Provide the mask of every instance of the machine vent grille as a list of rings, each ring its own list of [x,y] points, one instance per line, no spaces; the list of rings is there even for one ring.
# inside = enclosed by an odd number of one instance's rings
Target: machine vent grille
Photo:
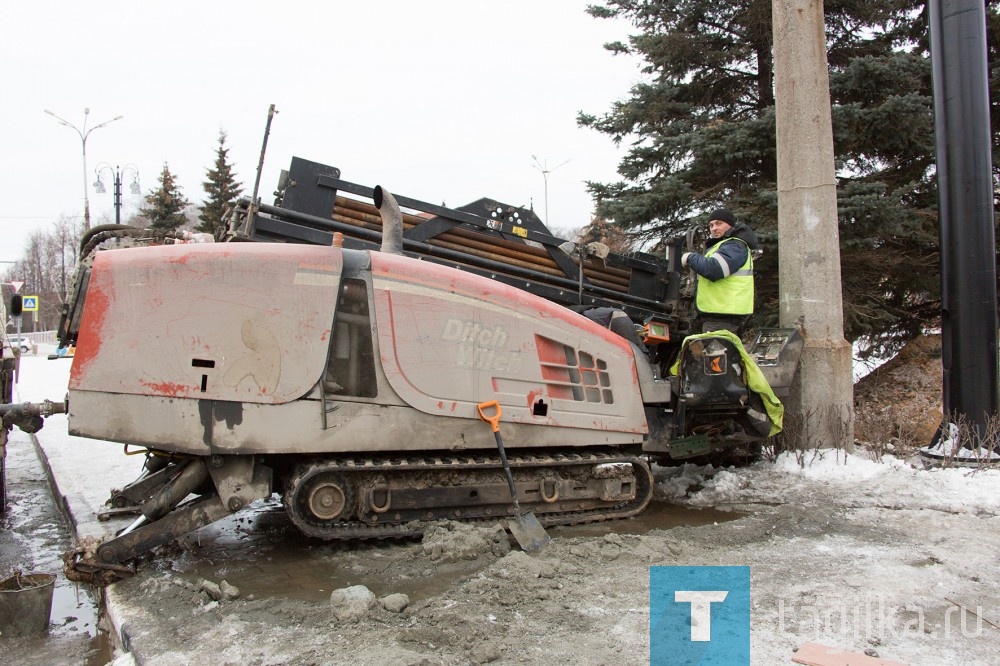
[[[614,400],[607,363],[586,352],[577,350],[572,347],[542,336],[536,336],[536,347],[538,352],[542,375],[551,398],[594,403],[613,404]]]

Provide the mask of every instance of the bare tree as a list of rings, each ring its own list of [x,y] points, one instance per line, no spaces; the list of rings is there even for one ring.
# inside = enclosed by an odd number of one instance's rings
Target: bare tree
[[[69,285],[78,260],[82,226],[78,220],[68,217],[60,217],[49,232],[37,231],[30,235],[22,258],[6,272],[4,280],[8,282],[14,279],[25,282],[20,293],[38,296],[39,311],[25,314],[25,331],[53,330],[58,324],[63,304],[67,301]]]

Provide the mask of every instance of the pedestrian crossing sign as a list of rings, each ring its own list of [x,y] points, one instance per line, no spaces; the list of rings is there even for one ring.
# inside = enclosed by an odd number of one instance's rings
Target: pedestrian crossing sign
[[[38,295],[24,295],[22,303],[23,303],[22,308],[23,311],[38,311]]]

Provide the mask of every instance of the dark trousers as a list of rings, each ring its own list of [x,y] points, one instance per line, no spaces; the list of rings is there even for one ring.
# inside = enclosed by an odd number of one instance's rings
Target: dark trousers
[[[748,316],[735,315],[699,314],[700,330],[703,333],[720,330],[727,330],[739,335]]]

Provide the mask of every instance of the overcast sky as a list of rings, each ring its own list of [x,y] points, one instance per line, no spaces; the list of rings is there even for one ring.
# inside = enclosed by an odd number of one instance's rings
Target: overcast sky
[[[269,105],[276,105],[261,181],[261,198],[269,203],[280,172],[294,155],[341,168],[343,178],[371,186],[380,184],[394,193],[456,207],[483,197],[534,208],[545,219],[545,178],[531,156],[548,169],[548,223],[554,229],[578,228],[587,223],[593,207],[583,181],[612,181],[622,153],[607,136],[575,126],[578,111],[602,115],[640,79],[637,62],[607,53],[602,44],[627,37],[631,27],[622,22],[594,19],[584,12],[588,0],[400,1],[222,1],[124,2],[59,0],[47,2],[5,3],[0,52],[4,93],[0,116],[0,260],[18,260],[32,230],[48,230],[61,215],[82,219],[84,199],[83,145],[77,132],[44,113],[45,108],[82,129],[88,107],[87,129],[122,114],[123,118],[92,132],[87,139],[87,184],[92,224],[115,221],[111,186],[104,195],[94,191],[95,169],[104,164],[137,167],[143,196],[130,195],[124,178],[123,220],[143,205],[166,161],[189,201],[201,202],[206,171],[213,165],[219,130],[227,132],[231,159],[248,195],[253,186]]]

